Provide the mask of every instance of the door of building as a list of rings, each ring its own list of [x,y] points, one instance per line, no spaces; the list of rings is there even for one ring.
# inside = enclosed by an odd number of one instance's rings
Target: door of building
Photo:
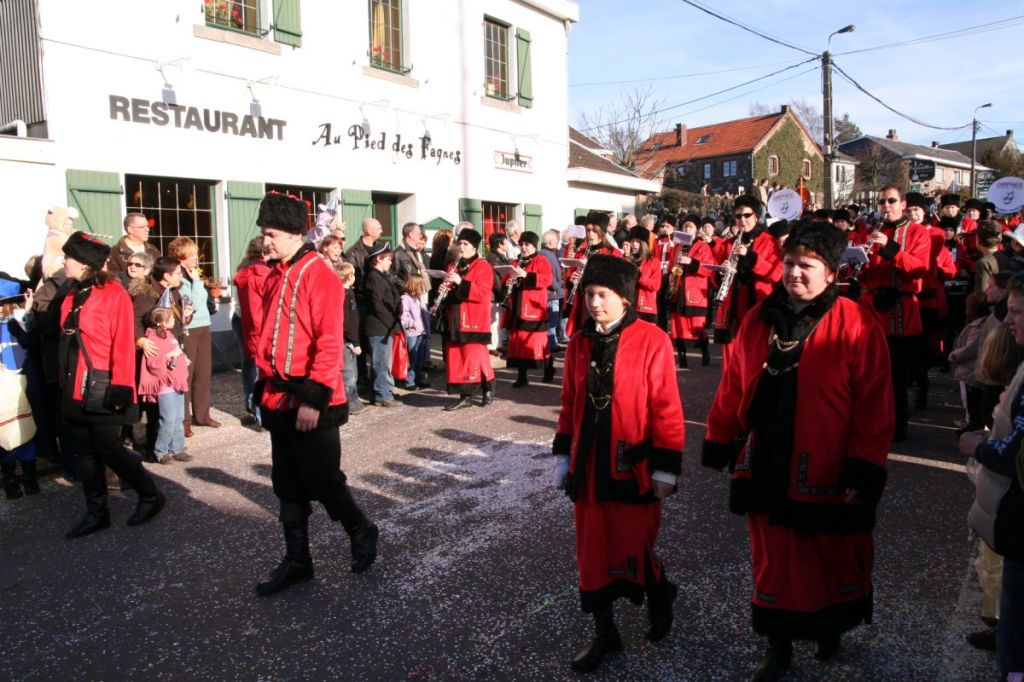
[[[398,195],[372,192],[373,217],[378,220],[382,228],[381,239],[389,242],[394,247],[397,242],[396,235],[399,231],[397,224],[397,207],[399,199]]]

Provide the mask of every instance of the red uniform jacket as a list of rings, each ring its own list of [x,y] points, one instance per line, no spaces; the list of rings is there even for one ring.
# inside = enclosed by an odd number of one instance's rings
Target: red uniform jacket
[[[270,268],[264,259],[253,259],[241,267],[235,275],[234,281],[238,295],[238,310],[242,326],[242,336],[244,351],[247,357],[254,358],[258,350],[262,324],[263,306],[263,288]]]
[[[831,530],[871,530],[858,525],[874,525],[874,509],[864,500],[844,503],[847,487],[856,488],[877,502],[884,484],[884,470],[895,424],[888,349],[884,333],[872,314],[854,301],[840,297],[833,302],[805,343],[797,367],[793,440],[784,497],[805,523],[817,524],[816,513],[837,512],[831,519],[841,526]],[[761,305],[744,319],[733,345],[733,356],[727,366],[708,417],[702,464],[719,469],[727,465],[734,471],[730,508],[739,514],[745,511],[741,497],[751,478],[750,457],[752,443],[759,437],[746,418],[768,358],[771,327],[760,315]]]
[[[457,266],[457,271],[463,281],[448,294],[450,303],[447,313],[449,340],[464,343],[491,343],[490,320],[493,295],[494,270],[486,260],[475,255],[470,261],[461,260]]]
[[[715,272],[701,265],[706,264],[710,265],[717,264],[717,260],[708,244],[701,240],[696,240],[689,247],[681,244],[676,245],[672,258],[673,267],[677,259],[677,254],[681,252],[690,257],[691,261],[688,265],[682,266],[683,274],[675,296],[673,300],[673,311],[685,316],[695,316],[707,314],[708,304],[708,291],[709,281]]]
[[[923,331],[917,294],[922,290],[923,280],[927,273],[931,246],[927,228],[904,219],[895,226],[883,226],[883,231],[890,239],[884,249],[873,248],[869,260],[860,277],[860,282],[863,288],[860,303],[872,310],[888,336],[896,337],[915,336]]]
[[[265,409],[282,411],[298,409],[301,403],[321,410],[345,404],[346,400],[342,377],[344,338],[344,290],[340,279],[310,245],[304,245],[289,261],[274,261],[265,281],[263,301],[263,321],[256,359],[262,386],[261,406]]]
[[[718,336],[724,343],[737,330],[740,323],[749,310],[768,296],[782,275],[782,260],[778,241],[759,224],[751,232],[753,239],[746,255],[737,261],[737,271],[731,288],[727,297],[719,309],[715,325],[719,332]],[[729,258],[736,236],[720,243],[716,256],[719,263],[725,263]]]
[[[944,282],[955,277],[957,270],[951,255],[945,245],[945,231],[939,227],[927,226],[930,242],[929,267],[922,285],[922,291],[919,297],[921,308],[932,308],[938,310],[940,316],[944,316],[947,308]]]
[[[509,329],[534,332],[547,330],[548,311],[547,306],[547,291],[554,279],[550,264],[546,258],[537,252],[523,268],[527,273],[526,277],[520,279],[516,285],[510,298],[510,306],[504,315],[503,326]],[[502,286],[507,286],[509,276],[502,279]]]
[[[679,474],[684,443],[684,422],[671,342],[667,334],[655,325],[635,318],[621,330],[613,372],[610,474],[611,481],[624,483],[597,495],[602,499],[619,499],[617,491],[633,502],[637,496],[648,496],[652,489],[651,474],[655,470]],[[576,471],[579,458],[588,454],[579,452],[581,430],[586,428],[582,423],[588,396],[587,386],[593,341],[587,332],[572,336],[566,352],[560,412],[553,448],[555,455],[570,454],[570,476]],[[587,320],[586,329],[593,330],[593,321]]]
[[[83,387],[89,369],[80,347],[74,357],[62,362],[60,382],[63,390],[62,408],[64,416],[76,421],[91,423],[131,423],[136,417],[133,408],[136,402],[136,361],[133,303],[124,288],[116,281],[110,281],[103,285],[89,287],[88,291],[72,289],[62,302],[60,316],[62,327],[67,322],[76,300],[88,295],[78,314],[78,342],[84,345],[95,370],[110,372],[110,390],[106,392],[105,406],[117,412],[113,415],[95,415],[82,413]]]
[[[637,312],[645,314],[656,315],[658,294],[661,286],[662,278],[660,261],[652,256],[640,264],[637,288]]]

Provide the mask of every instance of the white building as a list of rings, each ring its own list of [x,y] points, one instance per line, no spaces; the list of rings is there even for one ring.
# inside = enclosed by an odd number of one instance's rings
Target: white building
[[[347,0],[165,0],[150,2],[6,0],[0,4],[0,125],[23,120],[28,137],[0,136],[0,200],[6,211],[0,268],[19,274],[26,258],[42,249],[45,210],[51,205],[72,205],[82,213],[77,226],[117,239],[125,212],[140,210],[153,221],[152,240],[160,247],[182,234],[199,242],[204,271],[222,279],[230,276],[257,228],[254,221],[260,197],[270,189],[295,193],[314,205],[338,198],[353,243],[363,217],[376,216],[393,242],[403,223],[470,220],[489,232],[515,217],[532,230],[567,225],[577,208],[568,190],[568,33],[580,10],[573,0]]]

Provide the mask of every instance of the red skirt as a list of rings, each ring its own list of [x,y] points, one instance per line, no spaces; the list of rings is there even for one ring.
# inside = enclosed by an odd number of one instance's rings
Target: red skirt
[[[545,360],[550,356],[547,330],[530,332],[521,330],[513,330],[509,336],[507,358],[509,367],[539,368],[543,366]]]
[[[582,486],[575,507],[576,545],[582,610],[586,612],[602,611],[607,609],[616,598],[625,597],[637,604],[642,603],[648,578],[657,583],[662,580],[663,566],[654,549],[660,528],[661,502],[630,504],[596,499],[592,466],[587,466],[587,483]]]
[[[705,331],[706,315],[690,316],[685,316],[674,312],[671,314],[670,335],[672,339],[695,340],[705,337]]]
[[[466,343],[450,342],[447,346],[446,362],[448,393],[461,393],[458,386],[468,384],[478,384],[482,381],[493,381],[495,376],[489,352],[485,343]]]
[[[821,533],[799,532],[785,526],[769,525],[767,514],[747,514],[753,562],[754,591],[752,597],[754,630],[759,634],[804,639],[817,639],[823,635],[838,634],[871,620],[873,595],[872,582],[874,549],[872,533]]]

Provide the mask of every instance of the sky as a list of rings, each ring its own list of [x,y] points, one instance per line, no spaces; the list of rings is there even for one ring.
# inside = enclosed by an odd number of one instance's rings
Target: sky
[[[900,140],[925,145],[970,140],[974,107],[991,102],[992,107],[978,110],[979,138],[1002,135],[1010,128],[1021,146],[1024,132],[1024,1],[868,0],[859,3],[806,0],[698,0],[701,5],[780,40],[820,55],[831,32],[852,23],[856,31],[831,37],[833,62],[878,99],[923,123],[944,127],[965,126],[956,130],[939,130],[921,126],[884,108],[833,72],[833,109],[837,118],[846,112],[865,134],[881,136],[895,128]],[[570,123],[579,125],[579,111],[616,106],[625,90],[651,87],[662,108],[672,108],[659,115],[666,131],[681,122],[690,128],[749,116],[753,101],[775,107],[802,98],[822,108],[820,61],[808,63],[751,84],[689,104],[684,103],[766,75],[812,57],[808,54],[777,44],[707,14],[681,0],[580,0],[580,21],[571,27],[569,63]],[[981,25],[994,24],[975,33],[880,50],[866,49]]]

